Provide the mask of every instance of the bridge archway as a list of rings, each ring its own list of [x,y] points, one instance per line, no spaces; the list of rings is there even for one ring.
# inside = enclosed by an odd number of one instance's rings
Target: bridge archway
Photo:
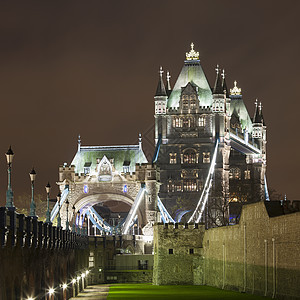
[[[134,202],[134,199],[130,195],[122,193],[110,192],[100,192],[85,196],[79,199],[74,204],[76,213],[80,210],[81,215],[85,215],[87,210],[92,207],[96,206],[97,204],[101,204],[106,207],[112,211],[110,204],[113,202],[119,202],[125,204],[128,208],[124,211],[128,213],[130,209]],[[138,217],[138,221],[141,226],[146,224],[145,214],[143,214],[143,209],[139,207],[136,213]],[[73,212],[70,208],[68,214],[68,218],[71,223],[75,222]],[[66,206],[61,213],[63,223],[66,219]]]

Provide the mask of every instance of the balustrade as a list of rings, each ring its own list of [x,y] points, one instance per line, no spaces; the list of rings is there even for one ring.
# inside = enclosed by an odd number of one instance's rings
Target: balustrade
[[[51,223],[45,223],[41,221],[38,221],[37,217],[32,217],[17,213],[13,210],[9,210],[5,207],[0,207],[0,243],[2,248],[7,247],[16,247],[20,248],[24,247],[29,248],[62,249],[86,248],[88,245],[88,237],[83,230],[78,229],[77,233],[53,226]]]

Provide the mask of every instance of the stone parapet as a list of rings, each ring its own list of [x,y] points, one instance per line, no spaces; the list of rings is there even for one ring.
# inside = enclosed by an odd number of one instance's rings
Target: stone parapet
[[[9,211],[4,207],[0,207],[0,242],[1,248],[21,247],[29,248],[52,249],[83,249],[88,247],[88,238],[83,231],[81,234],[64,230],[55,226],[52,226],[52,223],[43,223],[42,221],[38,221],[38,218],[26,216],[23,214],[19,214],[14,211]]]

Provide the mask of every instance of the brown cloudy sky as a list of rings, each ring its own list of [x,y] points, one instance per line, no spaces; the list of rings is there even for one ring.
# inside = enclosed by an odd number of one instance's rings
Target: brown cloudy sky
[[[182,66],[185,52],[189,50],[189,45],[192,40],[200,54],[201,63],[211,84],[214,82],[214,70],[217,63],[226,69],[228,86],[236,79],[243,92],[244,100],[252,116],[256,97],[263,102],[264,114],[268,128],[268,163],[267,176],[269,185],[292,199],[300,199],[298,188],[300,162],[299,149],[299,120],[300,102],[299,98],[300,42],[299,36],[300,20],[299,16],[300,2],[296,1],[182,1],[0,1],[0,141],[0,190],[1,204],[5,201],[6,179],[6,164],[4,154],[11,143],[16,155],[13,164],[13,188],[16,196],[30,191],[29,172],[33,164],[37,172],[36,187],[39,192],[43,192],[48,179],[53,187],[58,176],[58,165],[66,162],[70,163],[76,151],[77,135],[81,133],[83,145],[131,144],[137,142],[138,133],[147,131],[153,123],[154,102],[153,97],[157,82],[158,70],[160,64],[171,72],[173,84]]]

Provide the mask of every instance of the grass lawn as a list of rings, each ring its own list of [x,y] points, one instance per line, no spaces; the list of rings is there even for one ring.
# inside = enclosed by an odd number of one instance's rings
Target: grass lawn
[[[165,286],[157,286],[150,284],[114,284],[110,285],[109,292],[107,300],[122,299],[140,299],[144,300],[149,299],[185,299],[231,299],[229,300],[236,299],[267,299],[264,297],[255,296],[248,294],[242,293],[229,291],[225,291],[220,289],[206,286],[183,286],[179,285]]]

